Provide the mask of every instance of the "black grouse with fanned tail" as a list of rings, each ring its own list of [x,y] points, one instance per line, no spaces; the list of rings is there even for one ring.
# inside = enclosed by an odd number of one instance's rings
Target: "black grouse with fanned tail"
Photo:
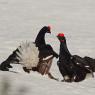
[[[35,44],[35,48],[37,47],[39,52],[38,58],[39,58],[38,66],[37,67],[33,67],[32,70],[35,71],[39,71],[37,72],[41,71],[39,69],[39,65],[41,69],[40,63],[41,64],[45,62],[47,63],[48,62],[51,64],[52,61],[48,61],[51,60],[55,57],[58,58],[58,55],[53,49],[50,45],[45,43],[45,34],[47,33],[51,33],[51,29],[50,26],[44,26],[39,32],[36,38],[35,42],[28,43],[28,46],[27,45],[25,42],[23,45],[21,45],[14,51],[13,52],[5,61],[1,63],[0,68],[0,70],[4,71],[8,71],[10,67],[11,68],[13,67],[9,64],[14,63],[12,64],[16,63],[14,64],[20,64],[20,62],[22,63],[21,59],[22,61],[23,59],[25,63],[26,62],[26,58],[27,59],[27,61],[31,59],[32,60],[33,60],[32,57],[32,54],[30,59],[29,57],[30,53],[29,54],[29,50],[32,50],[33,51],[32,45],[34,46],[33,44]],[[29,70],[28,68],[24,66],[23,69],[25,72],[30,72],[30,68]],[[22,55],[23,53],[23,58],[19,58],[22,57],[21,54]],[[27,56],[24,56],[27,55],[28,55],[28,60],[27,58]],[[46,58],[50,56],[51,56],[50,58]],[[28,50],[28,53],[25,51]],[[34,55],[37,57],[37,54]],[[24,55],[24,53],[27,53],[25,55]],[[30,44],[31,47],[29,47]],[[32,52],[33,54],[35,53],[33,52]],[[50,68],[49,66],[49,68],[48,71]]]

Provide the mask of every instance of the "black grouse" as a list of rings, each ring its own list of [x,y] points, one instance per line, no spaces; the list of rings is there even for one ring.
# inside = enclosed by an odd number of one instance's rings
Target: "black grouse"
[[[66,39],[63,33],[59,33],[57,37],[59,39],[60,43],[60,48],[59,59],[58,64],[59,70],[63,77],[64,78],[63,81],[70,82],[79,82],[85,79],[87,73],[90,73],[88,69],[87,70],[84,66],[80,65],[77,65],[77,63],[74,57],[72,56],[67,47],[66,40]]]
[[[9,68],[12,68],[12,66],[10,65],[12,63],[14,64],[15,63],[15,64],[20,64],[20,63],[23,63],[25,66],[23,68],[25,72],[30,72],[30,68],[27,68],[27,66],[25,65],[26,63],[25,62],[27,62],[27,61],[30,60],[29,57],[28,60],[26,60],[27,56],[30,56],[30,53],[29,50],[32,50],[31,53],[35,54],[37,58],[37,54],[34,53],[37,52],[38,53],[39,51],[38,58],[39,58],[39,62],[38,62],[38,65],[32,68],[33,71],[38,71],[39,72],[40,70],[39,67],[42,67],[39,65],[43,63],[46,62],[46,63],[49,62],[51,64],[52,61],[51,61],[55,57],[58,58],[58,54],[53,50],[53,48],[51,47],[51,45],[48,44],[46,44],[46,42],[45,42],[45,35],[46,33],[51,33],[51,27],[50,26],[44,26],[39,32],[35,40],[35,42],[28,43],[27,42],[21,45],[17,49],[13,51],[13,53],[5,61],[1,63],[1,65],[0,65],[0,70],[2,70],[2,71],[9,71]],[[29,64],[31,63],[32,65],[31,66],[35,66],[30,62]],[[33,48],[35,48],[36,49],[36,51]],[[47,58],[48,57],[51,56],[50,58]],[[37,49],[38,49],[38,52],[37,52]],[[35,52],[32,52],[34,50]],[[32,57],[33,55],[31,54]],[[33,44],[35,44],[35,46]],[[36,49],[36,47],[38,48]],[[31,60],[33,59],[31,58]],[[25,51],[28,51],[28,52]],[[50,69],[50,66],[49,69]],[[29,47],[29,46],[31,46]],[[25,53],[27,53],[25,54]],[[24,57],[22,58],[22,57]],[[35,60],[37,60],[35,59]],[[46,59],[45,58],[46,58]],[[24,62],[24,63],[23,63]],[[36,62],[37,63],[37,62]],[[30,66],[30,65],[29,66]],[[52,76],[51,77],[52,77]]]

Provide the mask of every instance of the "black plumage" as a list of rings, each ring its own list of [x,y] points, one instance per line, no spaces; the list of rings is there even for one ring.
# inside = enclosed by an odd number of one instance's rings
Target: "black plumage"
[[[85,69],[85,65],[84,67],[82,62],[79,66],[77,63],[77,60],[75,59],[76,57],[72,55],[71,54],[68,49],[67,46],[66,42],[66,38],[65,38],[64,34],[60,34],[57,36],[60,42],[60,48],[59,59],[58,64],[59,70],[62,75],[64,79],[63,80],[67,82],[73,82],[71,81],[78,82],[79,82],[85,79],[88,72],[89,74],[90,72],[86,67]]]

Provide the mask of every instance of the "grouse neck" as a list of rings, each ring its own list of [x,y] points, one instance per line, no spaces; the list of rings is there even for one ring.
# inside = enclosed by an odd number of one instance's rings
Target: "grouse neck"
[[[67,47],[66,43],[62,42],[60,44],[60,57],[62,57],[66,58],[66,59],[71,57],[71,55]]]
[[[37,36],[35,41],[36,45],[36,46],[45,45],[46,44],[45,41],[45,33],[47,32],[40,31]]]

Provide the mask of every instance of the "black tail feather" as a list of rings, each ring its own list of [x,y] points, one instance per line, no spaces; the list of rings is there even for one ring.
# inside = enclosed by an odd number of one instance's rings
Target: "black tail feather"
[[[7,59],[0,64],[0,70],[4,71],[8,71],[9,69],[7,68],[12,68],[12,66],[10,64],[12,63],[19,64],[19,59],[18,61],[16,52],[18,51],[19,52],[17,48],[14,52],[13,50],[13,53],[10,55],[9,56]]]
[[[84,60],[86,60],[86,61],[89,65],[90,66],[92,71],[95,72],[95,59],[94,59],[90,57],[86,56],[85,55]]]

